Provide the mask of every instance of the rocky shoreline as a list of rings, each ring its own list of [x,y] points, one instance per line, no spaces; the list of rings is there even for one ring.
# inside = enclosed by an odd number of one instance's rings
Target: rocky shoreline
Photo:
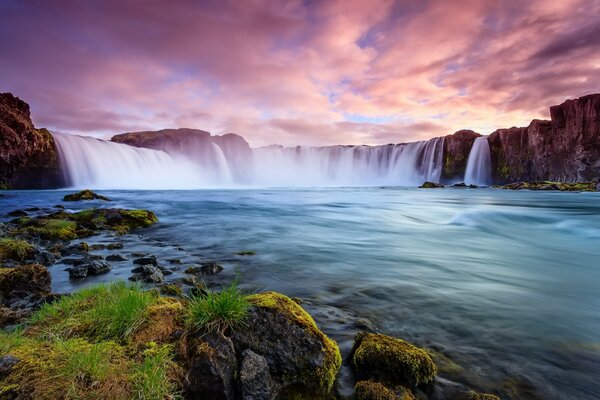
[[[163,268],[154,256],[139,254],[130,279],[145,282],[145,286],[120,282],[106,284],[65,295],[51,293],[49,268],[59,259],[72,265],[72,279],[81,279],[84,269],[87,279],[110,272],[112,262],[121,262],[121,236],[159,222],[152,211],[97,208],[72,213],[56,208],[11,212],[13,219],[2,227],[0,282],[0,337],[0,397],[20,399],[39,398],[71,398],[83,395],[98,398],[169,398],[210,399],[345,398],[338,393],[334,383],[341,365],[345,364],[354,372],[355,399],[496,399],[495,395],[478,393],[460,384],[450,384],[437,376],[439,363],[444,370],[447,362],[432,350],[422,349],[402,340],[373,332],[359,332],[349,356],[342,360],[338,345],[321,331],[313,319],[296,300],[275,292],[242,294],[233,283],[218,291],[201,283],[199,277],[220,273],[219,264],[209,263],[187,270],[188,282],[164,282],[159,277],[180,266],[176,259]],[[116,254],[103,258],[93,253],[100,248],[78,240],[108,231],[116,240],[107,246]],[[92,194],[83,192],[73,197],[96,198]],[[59,369],[64,375],[47,382]],[[252,255],[252,251],[244,250],[243,255]]]

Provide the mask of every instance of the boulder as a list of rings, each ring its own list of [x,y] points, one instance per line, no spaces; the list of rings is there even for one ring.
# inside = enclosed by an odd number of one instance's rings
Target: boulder
[[[45,129],[35,129],[31,119],[29,105],[10,93],[0,93],[0,188],[22,189],[41,188],[57,188],[65,185],[64,175],[61,169],[59,157],[55,142],[51,133]]]
[[[121,255],[117,254],[110,254],[112,255],[108,255],[106,258],[107,261],[116,262],[126,261],[129,260],[125,257]]]
[[[441,178],[443,182],[449,182],[464,178],[469,154],[476,138],[482,135],[470,130],[460,130],[451,135],[447,135],[444,139],[444,149],[443,166]]]
[[[65,195],[63,198],[64,201],[75,201],[92,200],[96,200],[110,201],[110,199],[104,196],[98,194],[88,189],[86,189],[79,192],[71,194]]]
[[[150,265],[157,266],[158,262],[157,258],[153,255],[145,257],[147,256],[138,258],[134,260],[133,259],[133,264],[138,265]]]
[[[164,281],[164,274],[160,269],[155,266],[151,265],[144,265],[132,269],[133,275],[128,280],[134,281],[138,281],[142,280],[148,283],[160,283]]]
[[[88,269],[86,265],[81,265],[77,266],[74,266],[68,269],[70,279],[82,279],[87,277],[88,273]]]
[[[360,378],[373,379],[393,385],[405,385],[411,388],[432,382],[438,370],[427,352],[403,340],[380,334],[361,332],[356,336],[351,355],[351,364]]]
[[[442,188],[445,186],[442,184],[426,181],[418,188]]]
[[[269,371],[268,364],[265,358],[253,352],[247,348],[242,354],[242,358],[240,370],[240,379],[242,395],[242,400],[268,400],[272,399],[274,395],[273,390],[273,383]]]
[[[88,264],[87,263],[88,274],[93,275],[97,275],[109,272],[111,268],[110,264],[105,261],[97,260],[95,260]]]
[[[341,356],[337,344],[326,336],[317,326],[312,317],[290,298],[276,292],[268,292],[253,295],[248,298],[252,305],[250,309],[243,329],[236,330],[231,336],[238,358],[248,349],[266,360],[274,385],[274,392],[283,390],[313,393],[328,393],[332,387],[341,362]]]
[[[220,334],[208,334],[198,338],[188,338],[186,357],[188,366],[186,377],[185,394],[185,399],[196,400],[212,399],[217,400],[235,400],[235,378],[238,368],[236,355],[232,340]]]
[[[51,277],[49,272],[43,265],[32,264],[11,268],[0,268],[0,303],[4,303],[16,298],[24,298],[33,295],[36,299],[45,298],[50,295],[51,285]]]

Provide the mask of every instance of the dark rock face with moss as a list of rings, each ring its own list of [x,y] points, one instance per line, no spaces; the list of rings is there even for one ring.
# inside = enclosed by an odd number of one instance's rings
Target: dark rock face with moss
[[[23,101],[9,93],[0,93],[0,188],[12,188],[16,189],[31,188],[55,188],[64,186],[65,182],[60,166],[59,157],[53,137],[47,129],[36,129],[31,121],[29,105]]]
[[[491,151],[493,178],[496,183],[507,183],[519,181],[546,181],[577,182],[590,181],[600,176],[600,94],[595,94],[568,101],[550,108],[551,121],[533,120],[528,127],[504,129],[500,129],[491,134],[488,139]]]
[[[476,138],[482,135],[470,130],[461,130],[451,135],[447,135],[444,139],[444,149],[443,166],[441,178],[442,181],[454,181],[463,179],[466,169],[469,154]]]

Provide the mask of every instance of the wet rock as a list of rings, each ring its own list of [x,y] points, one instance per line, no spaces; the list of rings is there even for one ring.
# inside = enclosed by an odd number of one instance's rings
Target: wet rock
[[[222,271],[223,267],[216,263],[212,262],[203,263],[201,266],[193,266],[186,269],[184,273],[199,275],[197,274],[206,275],[213,275],[218,273]]]
[[[426,181],[420,186],[418,187],[421,188],[443,188],[444,186],[443,184]]]
[[[369,380],[367,381],[360,381],[355,384],[355,392],[356,400],[416,400],[416,398],[410,390],[402,386],[388,387],[379,382]]]
[[[126,261],[129,260],[125,257],[119,254],[111,254],[110,256],[109,254],[106,258],[107,261],[116,262]]]
[[[31,208],[26,208],[25,211],[28,212],[36,212],[41,211],[40,207],[29,207]]]
[[[157,266],[158,262],[155,256],[151,255],[151,256],[136,258],[138,259],[133,260],[133,264],[138,265],[150,265]]]
[[[13,299],[21,299],[33,295],[35,299],[45,298],[50,295],[51,283],[51,277],[49,272],[44,266],[36,264],[26,265],[15,268],[0,268],[0,303],[5,303]]]
[[[10,374],[13,368],[19,361],[19,359],[13,356],[10,355],[0,356],[0,379],[4,378]]]
[[[432,382],[434,377],[437,373],[437,368],[427,352],[403,340],[380,334],[361,332],[356,336],[351,355],[351,363],[360,378],[372,379],[394,385],[405,385],[411,388]]]
[[[84,242],[80,242],[80,243],[71,244],[62,248],[60,251],[63,256],[72,255],[82,255],[86,253],[90,250],[88,244]]]
[[[103,244],[93,244],[89,246],[90,251],[91,250],[102,250],[106,249],[107,246]]]
[[[189,339],[186,356],[189,367],[186,376],[185,399],[198,399],[233,400],[235,396],[235,375],[238,369],[236,355],[232,341],[228,338],[219,334],[209,334],[199,338]]]
[[[105,273],[110,271],[112,269],[111,268],[110,264],[105,261],[96,260],[87,265],[88,270],[88,274],[93,275],[97,275]]]
[[[242,352],[242,358],[240,370],[240,380],[243,400],[269,400],[273,398],[273,383],[269,371],[268,364],[265,358],[248,349]]]
[[[273,292],[268,292],[249,296],[248,300],[252,303],[244,328],[233,332],[231,337],[239,357],[248,349],[264,358],[269,366],[269,371],[274,383],[275,388],[295,388],[305,392],[325,394],[330,391],[341,363],[341,357],[337,344],[320,331],[311,316],[296,303],[284,295]]]
[[[86,278],[88,274],[88,270],[87,265],[81,265],[77,266],[74,266],[68,269],[70,279],[81,279]]]
[[[40,251],[35,257],[36,262],[37,262],[43,265],[48,266],[53,264],[57,261],[56,255],[48,251]]]
[[[79,192],[71,194],[65,195],[63,199],[65,201],[76,201],[89,200],[93,200],[98,199],[96,200],[110,201],[110,199],[104,196],[98,194],[88,189],[86,189]]]
[[[9,212],[7,215],[11,217],[23,217],[28,216],[28,213],[26,211],[22,210],[16,210]]]
[[[0,305],[0,328],[13,325],[20,323],[23,319],[27,318],[32,314],[32,310],[24,309],[16,309],[14,310],[8,307]]]
[[[518,182],[507,184],[501,187],[502,189],[513,190],[530,190],[553,191],[596,191],[596,184],[592,182],[587,182],[571,183],[542,181],[544,182]]]
[[[53,208],[64,210],[66,208],[62,205],[59,204],[55,205],[54,204]]]
[[[167,261],[171,264],[181,264],[181,260],[176,258],[172,259],[168,259]]]
[[[110,243],[112,244],[108,244],[106,248],[109,250],[114,250],[123,249],[124,247],[122,243]]]
[[[451,135],[447,135],[444,139],[443,148],[444,157],[443,162],[443,167],[441,176],[441,180],[445,182],[463,178],[465,174],[468,158],[475,139],[482,135],[470,130],[460,130]]]
[[[138,281],[142,280],[148,283],[160,283],[164,281],[164,276],[162,272],[156,267],[152,265],[145,265],[132,269],[133,275],[128,279],[134,281]]]
[[[237,255],[244,256],[248,256],[255,255],[256,253],[255,251],[247,250],[243,250],[245,251],[240,251],[235,254]]]

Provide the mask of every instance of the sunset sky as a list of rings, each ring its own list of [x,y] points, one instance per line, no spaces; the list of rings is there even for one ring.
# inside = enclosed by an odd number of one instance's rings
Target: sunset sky
[[[374,144],[411,141],[448,134],[465,127],[487,135],[496,128],[527,125],[532,118],[548,118],[548,107],[569,98],[600,91],[600,0],[489,1],[473,0],[266,1],[122,1],[40,1],[0,0],[0,92],[9,91],[31,104],[34,123],[57,131],[107,137],[126,131],[180,127],[200,128],[216,134],[235,132],[245,137],[254,146],[276,143],[285,145]]]

